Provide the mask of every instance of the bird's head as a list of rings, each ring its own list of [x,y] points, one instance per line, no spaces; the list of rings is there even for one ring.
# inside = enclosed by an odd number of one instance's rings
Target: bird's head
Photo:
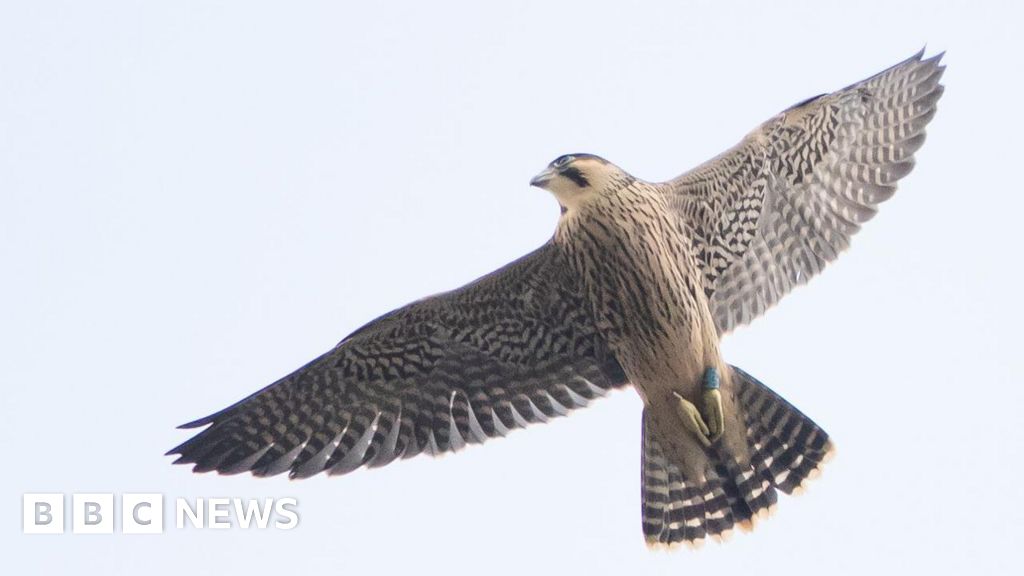
[[[551,191],[564,209],[572,209],[588,199],[615,188],[625,179],[630,177],[615,165],[597,156],[589,154],[568,154],[559,157],[549,164],[547,168],[533,178],[529,184]]]

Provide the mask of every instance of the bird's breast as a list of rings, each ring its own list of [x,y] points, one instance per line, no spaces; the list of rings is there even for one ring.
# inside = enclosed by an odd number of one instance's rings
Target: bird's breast
[[[642,192],[626,193],[594,203],[575,213],[564,216],[555,240],[565,247],[575,272],[580,277],[597,325],[632,380],[655,378],[657,373],[667,370],[677,373],[693,371],[687,366],[700,363],[690,357],[704,356],[703,348],[710,318],[696,261],[686,232],[660,200]]]

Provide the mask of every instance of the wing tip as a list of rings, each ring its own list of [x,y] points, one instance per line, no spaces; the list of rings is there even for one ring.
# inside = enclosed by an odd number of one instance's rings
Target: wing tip
[[[919,54],[918,61],[921,66],[926,66],[940,71],[945,69],[945,66],[942,61],[946,54],[945,49],[927,58],[922,58],[923,54]]]
[[[177,455],[180,457],[171,464],[185,464],[186,452],[189,450],[190,446],[194,441],[196,437],[192,437],[164,453],[164,456],[172,456]]]
[[[947,51],[941,51],[927,58],[924,57],[927,47],[927,43],[918,52],[902,61],[866,79],[846,87],[846,89],[855,87],[871,80],[907,70],[917,70],[923,67],[929,67],[942,71],[945,67],[940,63]]]
[[[946,53],[945,49],[927,58],[923,57],[927,50],[928,44],[926,42],[920,49],[919,51],[905,61],[906,62],[911,62],[916,61],[924,63],[940,61]]]
[[[176,429],[184,430],[187,429],[193,429],[197,428],[213,423],[217,415],[216,414],[213,414],[176,426]]]

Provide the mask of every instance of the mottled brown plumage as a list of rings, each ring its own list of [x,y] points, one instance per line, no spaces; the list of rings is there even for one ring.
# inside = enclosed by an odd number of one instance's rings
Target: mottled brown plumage
[[[308,476],[322,471],[337,474],[426,452],[438,453],[505,434],[510,429],[564,414],[615,387],[632,384],[644,399],[642,468],[643,530],[651,544],[693,543],[750,523],[776,503],[778,490],[791,494],[825,461],[832,446],[825,432],[770,389],[720,358],[719,338],[729,330],[753,319],[836,257],[909,171],[941,93],[939,57],[923,60],[918,56],[838,92],[807,100],[764,123],[730,151],[665,184],[643,182],[595,155],[561,156],[530,183],[552,191],[563,211],[551,243],[464,288],[413,303],[375,320],[296,372],[222,411],[183,427],[209,426],[173,451],[198,471]],[[708,378],[720,376],[717,390]]]
[[[690,223],[711,307],[721,334],[757,317],[795,287],[806,282],[848,246],[851,236],[876,213],[879,204],[893,195],[897,181],[908,174],[914,165],[913,154],[924,144],[925,128],[936,112],[936,104],[942,94],[940,55],[923,61],[920,53],[890,69],[834,93],[822,95],[780,113],[754,130],[735,147],[664,185],[670,204]]]

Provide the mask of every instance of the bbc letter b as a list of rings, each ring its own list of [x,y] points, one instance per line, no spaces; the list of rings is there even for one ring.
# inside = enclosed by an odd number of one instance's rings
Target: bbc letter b
[[[61,534],[64,530],[64,517],[63,513],[64,495],[60,493],[48,493],[44,494],[32,493],[25,493],[23,497],[23,532],[27,534]]]

